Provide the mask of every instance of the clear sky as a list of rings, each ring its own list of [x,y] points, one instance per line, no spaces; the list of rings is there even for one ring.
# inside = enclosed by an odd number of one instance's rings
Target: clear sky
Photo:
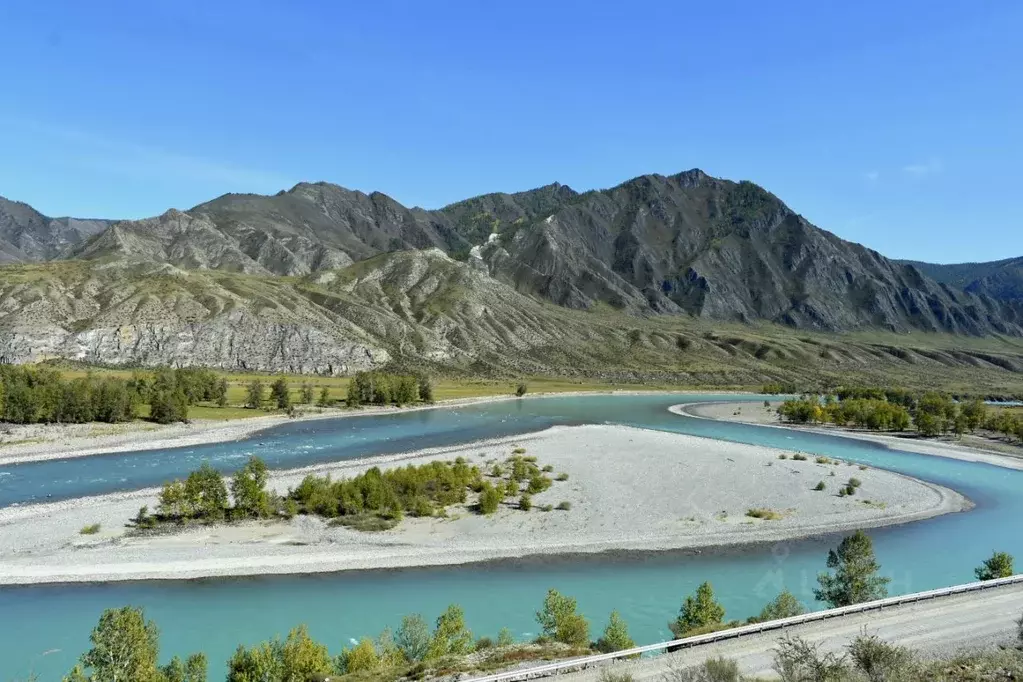
[[[1023,256],[1023,1],[964,0],[643,2],[530,0],[284,1],[250,0],[3,0],[0,11],[0,195],[30,203],[46,214],[126,218],[158,214],[171,207],[186,208],[229,191],[272,193],[301,181],[325,180],[430,208],[484,192],[522,190],[559,180],[579,190],[610,186],[645,172],[672,173],[698,166],[713,175],[757,181],[819,226],[893,256],[949,262]]]

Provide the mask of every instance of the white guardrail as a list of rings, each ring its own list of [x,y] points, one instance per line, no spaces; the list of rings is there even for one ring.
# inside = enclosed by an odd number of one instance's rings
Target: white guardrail
[[[1011,577],[972,583],[910,594],[809,613],[798,616],[724,630],[708,634],[657,643],[609,653],[576,658],[526,669],[522,669],[469,679],[464,682],[504,682],[545,676],[571,669],[580,669],[596,663],[669,649],[679,649],[691,647],[833,618],[942,597],[946,597],[1010,585],[1023,583],[1023,573]]]

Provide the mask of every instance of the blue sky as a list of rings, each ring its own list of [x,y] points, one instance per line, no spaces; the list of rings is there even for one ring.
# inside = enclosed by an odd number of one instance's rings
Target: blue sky
[[[272,193],[303,180],[328,180],[351,188],[382,191],[408,205],[435,207],[479,193],[527,189],[557,180],[580,190],[610,186],[645,172],[672,173],[697,166],[714,175],[759,182],[817,225],[893,256],[951,262],[1023,255],[1023,39],[1023,3],[1012,1],[787,2],[417,1],[334,2],[235,0],[59,1],[7,0],[0,5],[0,195],[30,203],[48,215],[136,218],[194,205],[228,191]]]

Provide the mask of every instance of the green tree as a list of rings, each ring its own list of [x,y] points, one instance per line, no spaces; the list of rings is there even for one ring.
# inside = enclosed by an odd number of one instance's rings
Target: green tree
[[[333,664],[326,646],[312,639],[309,635],[305,625],[301,625],[289,632],[287,638],[279,648],[279,654],[285,676],[281,682],[304,682],[315,675],[330,674],[333,670]]]
[[[991,557],[983,561],[982,565],[975,569],[975,574],[978,580],[984,581],[1008,577],[1014,575],[1014,560],[1011,554],[995,551]]]
[[[155,389],[150,392],[150,419],[156,423],[165,424],[182,421],[187,421],[188,409],[187,398],[181,390]]]
[[[524,396],[528,390],[528,386],[524,383],[518,383],[515,394],[519,397]]]
[[[814,591],[816,599],[827,603],[833,607],[838,607],[887,597],[887,588],[890,578],[878,576],[879,567],[874,554],[871,540],[861,529],[852,534],[843,539],[837,550],[830,550],[827,561],[827,568],[836,570],[834,574],[822,573],[818,575],[819,588]]]
[[[763,622],[792,617],[804,614],[806,610],[805,606],[788,590],[783,590],[777,597],[766,605],[758,615],[748,621],[752,623]]]
[[[216,388],[214,392],[213,399],[218,406],[219,407],[226,407],[227,403],[227,397],[229,385],[227,379],[222,377],[216,382]]]
[[[80,657],[80,665],[84,671],[91,671],[89,678],[92,682],[162,682],[158,666],[159,632],[153,621],[146,621],[142,608],[124,607],[104,611],[97,626],[90,635],[91,648]]]
[[[506,647],[514,644],[514,637],[511,632],[506,626],[499,631],[496,643],[497,647]],[[1021,641],[1023,641],[1023,635],[1021,635]]]
[[[351,408],[358,407],[363,404],[363,393],[362,388],[360,385],[359,377],[358,375],[350,381],[347,388],[346,397],[346,405]]]
[[[689,632],[697,629],[722,624],[725,614],[725,608],[715,600],[712,585],[708,582],[704,582],[697,589],[694,595],[687,596],[682,605],[678,616],[675,621],[669,623],[669,627],[676,637],[681,638]]]
[[[285,673],[279,652],[281,643],[276,639],[270,642],[264,642],[251,648],[239,646],[228,663],[228,669],[227,682],[277,682],[284,679]]]
[[[204,462],[199,469],[190,473],[184,484],[183,496],[185,504],[194,516],[206,520],[223,520],[228,506],[228,494],[226,485],[222,477],[208,462]]]
[[[264,385],[262,381],[258,379],[253,379],[247,387],[246,398],[246,407],[253,409],[260,409],[264,401]]]
[[[502,496],[501,492],[488,482],[485,482],[480,491],[478,506],[481,513],[487,515],[495,513],[499,506]]]
[[[199,653],[189,656],[184,662],[176,655],[168,665],[164,666],[161,670],[163,677],[162,682],[206,682],[207,678],[208,662],[204,653]]]
[[[418,394],[420,400],[426,403],[430,403],[434,402],[434,390],[432,381],[429,376],[423,374],[418,377]]]
[[[313,386],[308,382],[303,382],[301,386],[300,396],[300,402],[303,404],[311,404],[313,401]]]
[[[356,646],[350,649],[344,648],[334,669],[339,674],[349,674],[375,670],[381,665],[381,659],[371,639],[363,638]]]
[[[589,645],[589,625],[585,618],[576,612],[576,599],[562,595],[556,590],[550,589],[545,598],[542,610],[536,613],[536,618],[542,629],[544,637],[559,642],[580,647]]]
[[[250,649],[240,645],[228,664],[228,682],[304,682],[317,676],[325,676],[334,672],[334,663],[331,659],[326,647],[312,639],[309,635],[306,627],[302,625],[290,631],[285,641],[276,638],[268,642],[264,642]]]
[[[976,430],[979,426],[985,422],[987,415],[987,409],[984,403],[978,399],[974,399],[964,403],[960,407],[960,413],[964,419],[967,427],[971,432]]]
[[[291,405],[289,387],[285,377],[278,377],[271,386],[271,401],[275,404],[278,409],[287,410]]]
[[[331,401],[330,394],[330,389],[326,386],[321,387],[321,388],[317,402],[318,406],[324,407],[329,406]]]
[[[596,641],[596,649],[604,653],[609,653],[629,649],[635,647],[635,643],[628,633],[627,625],[618,612],[615,610],[611,612],[608,624],[603,632],[602,636]]]
[[[432,638],[428,625],[420,614],[412,614],[404,617],[400,626],[395,634],[394,641],[397,648],[409,663],[416,663],[422,661],[429,655]]]
[[[273,514],[272,496],[266,489],[268,478],[268,472],[265,462],[257,456],[251,456],[245,466],[234,475],[231,484],[231,492],[234,502],[234,510],[242,516],[260,518],[267,518]]]
[[[462,655],[470,653],[473,648],[473,635],[465,626],[464,613],[460,606],[452,604],[438,617],[429,650],[429,658],[436,658],[447,655]]]

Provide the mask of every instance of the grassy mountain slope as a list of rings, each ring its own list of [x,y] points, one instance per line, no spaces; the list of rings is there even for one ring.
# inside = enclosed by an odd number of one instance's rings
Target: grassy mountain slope
[[[437,250],[388,253],[342,268],[296,278],[157,266],[80,261],[10,266],[0,269],[0,360],[11,362],[63,358],[104,365],[208,365],[227,369],[341,373],[392,362],[431,366],[448,373],[494,377],[533,374],[585,377],[610,381],[659,381],[714,386],[748,386],[774,380],[894,383],[1013,393],[1023,390],[1023,341],[1011,338],[974,339],[940,334],[872,332],[841,336],[811,332],[797,333],[780,325],[722,323],[677,316],[628,316],[601,305],[589,310],[569,310],[518,293],[470,263],[454,260]]]

